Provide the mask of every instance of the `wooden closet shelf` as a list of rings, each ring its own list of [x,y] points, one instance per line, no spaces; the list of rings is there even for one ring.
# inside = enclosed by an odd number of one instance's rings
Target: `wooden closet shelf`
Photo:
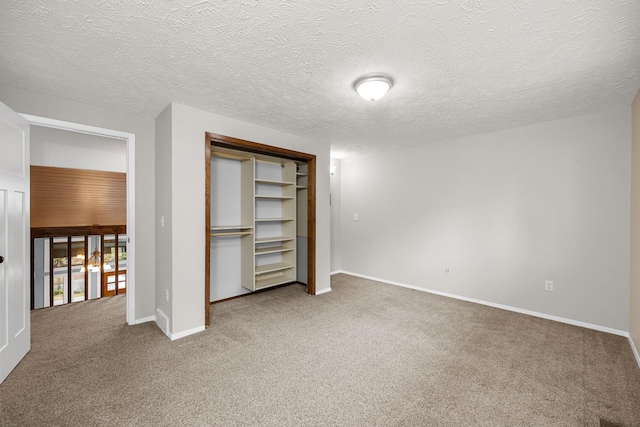
[[[227,225],[223,226],[213,226],[209,229],[212,231],[225,230],[249,230],[255,228],[251,225],[247,226],[243,225]]]
[[[239,231],[235,232],[231,231],[229,232],[216,232],[210,233],[210,236],[215,237],[238,236],[247,235],[251,235],[253,231]]]
[[[269,247],[259,248],[255,249],[255,255],[260,255],[276,253],[281,253],[295,250],[295,248],[282,246],[273,246]]]
[[[264,199],[283,200],[288,200],[293,199],[296,197],[289,196],[285,196],[279,195],[275,196],[271,195],[260,195],[256,194],[255,197],[257,199]]]
[[[255,179],[255,183],[261,184],[265,184],[278,186],[282,186],[295,185],[295,183],[291,182],[277,181],[273,180],[259,179]]]
[[[230,226],[214,226],[210,228],[210,236],[213,237],[239,236],[245,235],[249,235],[253,234],[253,226]]]
[[[255,289],[261,289],[265,288],[293,282],[295,281],[293,278],[287,277],[284,275],[280,275],[276,277],[256,277],[255,284]]]
[[[256,244],[261,243],[279,242],[290,241],[294,240],[296,238],[289,236],[278,236],[276,237],[270,237],[256,238],[255,241]]]
[[[267,264],[265,265],[255,267],[255,272],[256,276],[260,275],[279,271],[286,270],[294,268],[294,265],[287,263],[280,262],[280,263]]]

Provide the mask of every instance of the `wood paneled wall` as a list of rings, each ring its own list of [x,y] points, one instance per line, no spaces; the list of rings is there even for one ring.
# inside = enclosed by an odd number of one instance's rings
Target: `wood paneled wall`
[[[99,171],[38,166],[31,166],[31,228],[56,227],[69,227],[103,225],[126,225],[126,174],[122,173]]]

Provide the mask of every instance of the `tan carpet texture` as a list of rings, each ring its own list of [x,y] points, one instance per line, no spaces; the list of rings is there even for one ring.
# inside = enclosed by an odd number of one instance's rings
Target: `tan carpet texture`
[[[211,329],[171,342],[153,323],[125,326],[125,298],[115,297],[32,312],[32,350],[0,387],[0,426],[10,426],[600,426],[600,420],[619,426],[640,426],[640,372],[626,338],[338,274],[332,278],[332,292],[315,297],[307,296],[303,286],[293,285],[213,305]]]

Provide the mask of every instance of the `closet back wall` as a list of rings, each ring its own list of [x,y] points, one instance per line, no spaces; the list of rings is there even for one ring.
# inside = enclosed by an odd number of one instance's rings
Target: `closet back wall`
[[[240,225],[242,216],[242,200],[241,169],[242,165],[240,161],[216,156],[211,157],[211,189],[212,197],[211,209],[212,223],[229,225],[233,224]],[[212,249],[211,254],[211,276],[210,301],[216,301],[251,292],[241,286],[242,259],[241,254],[241,238],[237,237],[211,238]]]

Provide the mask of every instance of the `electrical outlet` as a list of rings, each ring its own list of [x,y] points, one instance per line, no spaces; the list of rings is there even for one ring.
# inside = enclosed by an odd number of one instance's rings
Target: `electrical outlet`
[[[553,281],[546,280],[545,283],[545,290],[548,291],[553,291]]]
[[[161,216],[160,219],[160,226],[163,227],[165,226],[165,221],[164,216]]]
[[[167,288],[165,291],[166,301],[169,302],[169,291]]]

